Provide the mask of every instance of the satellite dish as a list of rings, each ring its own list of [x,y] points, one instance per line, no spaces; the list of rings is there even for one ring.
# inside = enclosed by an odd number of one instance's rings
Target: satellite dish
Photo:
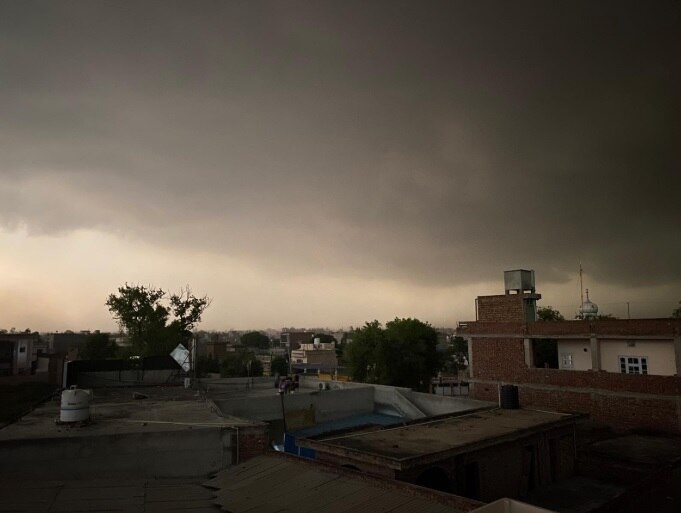
[[[179,345],[169,354],[180,366],[185,372],[189,372],[190,368],[190,351],[181,344],[177,344]]]

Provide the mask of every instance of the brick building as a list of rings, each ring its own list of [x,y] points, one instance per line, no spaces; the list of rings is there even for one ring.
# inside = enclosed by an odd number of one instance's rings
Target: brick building
[[[671,432],[681,432],[681,319],[668,319],[536,321],[529,313],[538,294],[510,290],[505,295],[477,297],[476,322],[462,323],[457,332],[469,341],[471,396],[477,399],[497,400],[500,385],[513,384],[518,386],[522,406],[589,413],[593,419],[621,430],[638,429]]]
[[[517,498],[525,497],[536,488],[571,477],[575,470],[575,444],[574,432],[577,416],[543,411],[500,409],[496,408],[379,430],[371,429],[304,439],[299,441],[300,446],[314,450],[318,461],[360,471],[366,474],[410,483],[486,502],[505,497]]]

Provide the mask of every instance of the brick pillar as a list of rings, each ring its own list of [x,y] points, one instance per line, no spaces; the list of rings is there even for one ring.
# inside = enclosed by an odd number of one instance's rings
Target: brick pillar
[[[473,366],[473,355],[472,357],[473,351],[472,352],[473,348],[472,349],[473,343],[473,338],[471,337],[467,337],[468,360],[468,368],[469,378],[473,378],[474,377]]]
[[[590,338],[590,344],[592,367],[592,371],[601,371],[600,347],[599,342],[596,336],[593,333]]]

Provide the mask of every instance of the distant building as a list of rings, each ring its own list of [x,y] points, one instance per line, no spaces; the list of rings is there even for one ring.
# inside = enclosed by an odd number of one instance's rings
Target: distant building
[[[71,359],[75,359],[77,357],[79,349],[84,345],[91,332],[75,332],[67,331],[60,333],[49,333],[44,336],[50,353],[59,354],[68,354]]]
[[[300,346],[300,344],[312,342],[312,338],[316,332],[312,331],[304,331],[286,330],[282,330],[280,338],[281,345],[286,347],[290,350],[298,349]]]
[[[321,343],[315,338],[315,342],[300,344],[299,349],[291,351],[291,360],[292,364],[303,364],[309,366],[318,366],[325,369],[336,368],[338,364],[334,343]]]
[[[6,333],[0,334],[0,376],[8,376],[20,374],[30,374],[34,363],[34,346],[40,343],[40,335],[35,331],[34,333]]]
[[[514,290],[508,287],[505,295],[477,297],[477,321],[461,323],[457,333],[468,340],[471,397],[485,400],[496,400],[500,385],[513,384],[519,387],[522,406],[589,413],[593,419],[620,429],[646,429],[673,432],[681,431],[681,344],[681,319],[664,319],[535,321],[536,301],[540,296],[534,293],[534,276],[532,272],[531,279]],[[593,314],[598,309],[586,298],[583,314]],[[523,278],[516,276],[518,283]]]

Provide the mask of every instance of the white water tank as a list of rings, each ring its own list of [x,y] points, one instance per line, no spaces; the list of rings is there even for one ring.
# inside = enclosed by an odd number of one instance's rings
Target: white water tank
[[[61,397],[60,422],[83,422],[89,419],[90,413],[91,392],[89,390],[79,389],[75,385],[68,389],[63,391]]]

